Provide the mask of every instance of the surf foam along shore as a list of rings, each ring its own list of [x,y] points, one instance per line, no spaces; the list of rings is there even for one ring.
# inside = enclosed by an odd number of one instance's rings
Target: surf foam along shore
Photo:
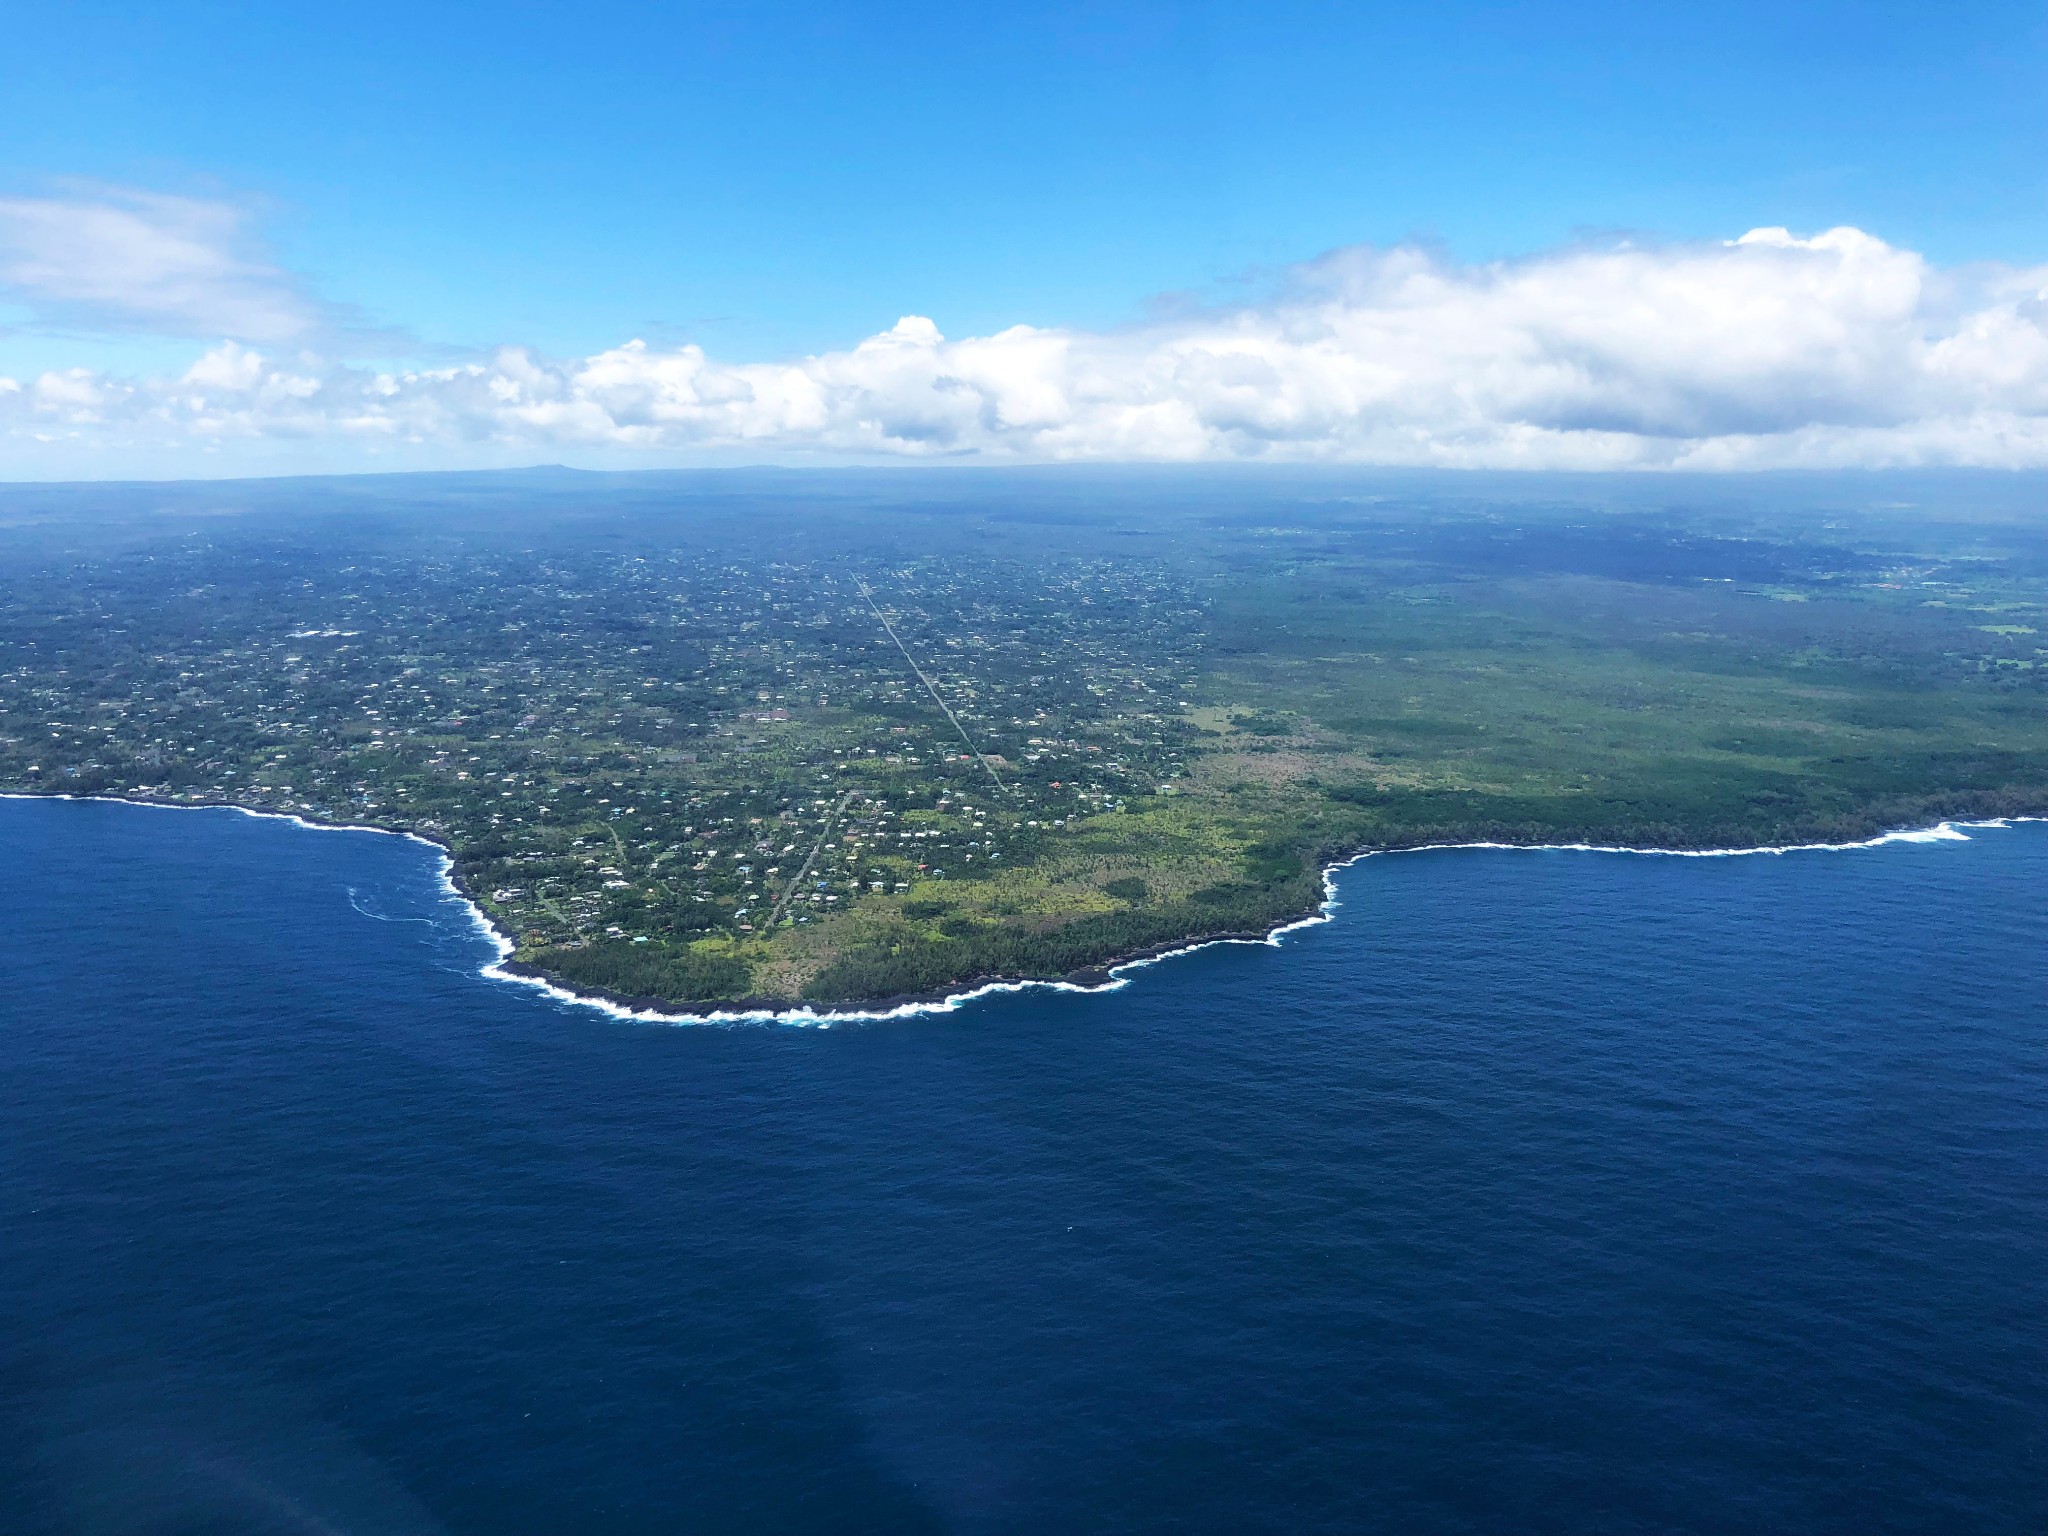
[[[1138,970],[1218,945],[1263,945],[1278,948],[1286,935],[1332,921],[1341,904],[1335,876],[1366,859],[1435,851],[1478,850],[1597,853],[1672,858],[1723,858],[1866,850],[1898,843],[1970,842],[1968,831],[2000,828],[2018,823],[2048,821],[2048,817],[2017,816],[1940,822],[1930,827],[1889,831],[1861,841],[1707,849],[1667,849],[1583,843],[1535,844],[1452,842],[1362,850],[1326,864],[1320,872],[1324,896],[1313,911],[1274,927],[1261,936],[1227,935],[1201,938],[1107,964],[1100,982],[1047,979],[990,980],[934,997],[864,1006],[739,1006],[704,1010],[642,1008],[570,989],[547,977],[507,968],[516,946],[454,880],[454,858],[446,845],[410,831],[359,824],[314,821],[298,814],[227,804],[195,805],[111,795],[75,795],[0,791],[0,799],[89,801],[165,810],[226,811],[258,819],[284,821],[313,832],[364,832],[403,839],[433,850],[438,857],[437,884],[444,898],[460,905],[476,932],[493,947],[496,956],[478,969],[485,979],[532,989],[564,1004],[593,1009],[622,1021],[676,1025],[776,1024],[821,1028],[841,1023],[876,1022],[954,1012],[984,997],[1037,990],[1092,995],[1117,991],[1129,985]]]

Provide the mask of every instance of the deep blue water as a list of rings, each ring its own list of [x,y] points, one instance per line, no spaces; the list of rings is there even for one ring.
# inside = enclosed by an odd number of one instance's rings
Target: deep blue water
[[[1150,969],[1117,995],[998,997],[951,1015],[828,1030],[629,1025],[474,975],[487,947],[436,888],[429,849],[214,812],[0,801],[0,1222],[0,1528],[19,1533],[1262,1532],[2040,1532],[2048,1516],[2048,825],[1979,832],[1971,842],[1721,860],[1462,850],[1371,860],[1341,875],[1341,918],[1270,948],[1215,948]]]

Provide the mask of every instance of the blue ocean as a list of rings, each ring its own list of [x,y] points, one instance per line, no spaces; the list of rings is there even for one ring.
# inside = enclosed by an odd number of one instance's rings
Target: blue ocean
[[[420,844],[211,811],[0,801],[0,1214],[0,1527],[11,1533],[626,1536],[630,1533],[2040,1532],[2048,1515],[2048,825],[1974,830],[1967,840],[1723,859],[1463,849],[1371,858],[1340,873],[1337,919],[1269,946],[1214,947],[1141,970],[1117,993],[998,995],[946,1014],[828,1028],[633,1024],[477,974],[493,954]]]

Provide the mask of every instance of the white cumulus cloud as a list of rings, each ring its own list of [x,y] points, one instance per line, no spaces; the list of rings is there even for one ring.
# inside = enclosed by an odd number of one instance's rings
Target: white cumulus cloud
[[[121,379],[66,373],[0,383],[0,433],[42,442],[235,444],[270,439],[442,448],[453,462],[480,446],[669,454],[738,449],[768,459],[822,455],[1038,461],[1270,460],[1514,468],[1717,468],[1933,464],[2048,466],[2048,268],[1943,269],[1867,233],[1843,227],[1806,238],[1768,228],[1715,244],[1579,246],[1510,262],[1462,265],[1424,248],[1345,249],[1295,269],[1263,300],[1104,332],[1025,326],[956,341],[916,315],[847,349],[775,364],[716,361],[694,345],[660,350],[635,341],[583,358],[547,358],[515,346],[463,366],[390,371],[277,358],[236,340],[214,348],[177,378]]]

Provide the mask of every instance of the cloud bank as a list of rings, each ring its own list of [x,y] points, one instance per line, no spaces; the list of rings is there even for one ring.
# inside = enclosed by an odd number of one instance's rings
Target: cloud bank
[[[460,366],[377,370],[264,348],[248,324],[175,378],[114,377],[79,369],[0,381],[0,430],[18,464],[28,443],[118,449],[249,445],[286,440],[359,450],[367,468],[396,448],[442,452],[454,464],[484,448],[677,456],[727,449],[784,461],[808,456],[1036,461],[1274,461],[1497,468],[1757,468],[1795,466],[2048,465],[2048,267],[1947,269],[1850,227],[1804,238],[1765,228],[1721,244],[1575,247],[1508,262],[1462,265],[1426,248],[1347,249],[1290,271],[1265,299],[1106,331],[1020,327],[956,340],[914,315],[848,349],[776,364],[716,361],[694,345],[662,351],[635,341],[586,357],[557,360],[514,346]],[[127,302],[194,320],[208,310],[203,262],[190,284],[158,282]],[[117,303],[105,271],[77,283],[93,303]]]

